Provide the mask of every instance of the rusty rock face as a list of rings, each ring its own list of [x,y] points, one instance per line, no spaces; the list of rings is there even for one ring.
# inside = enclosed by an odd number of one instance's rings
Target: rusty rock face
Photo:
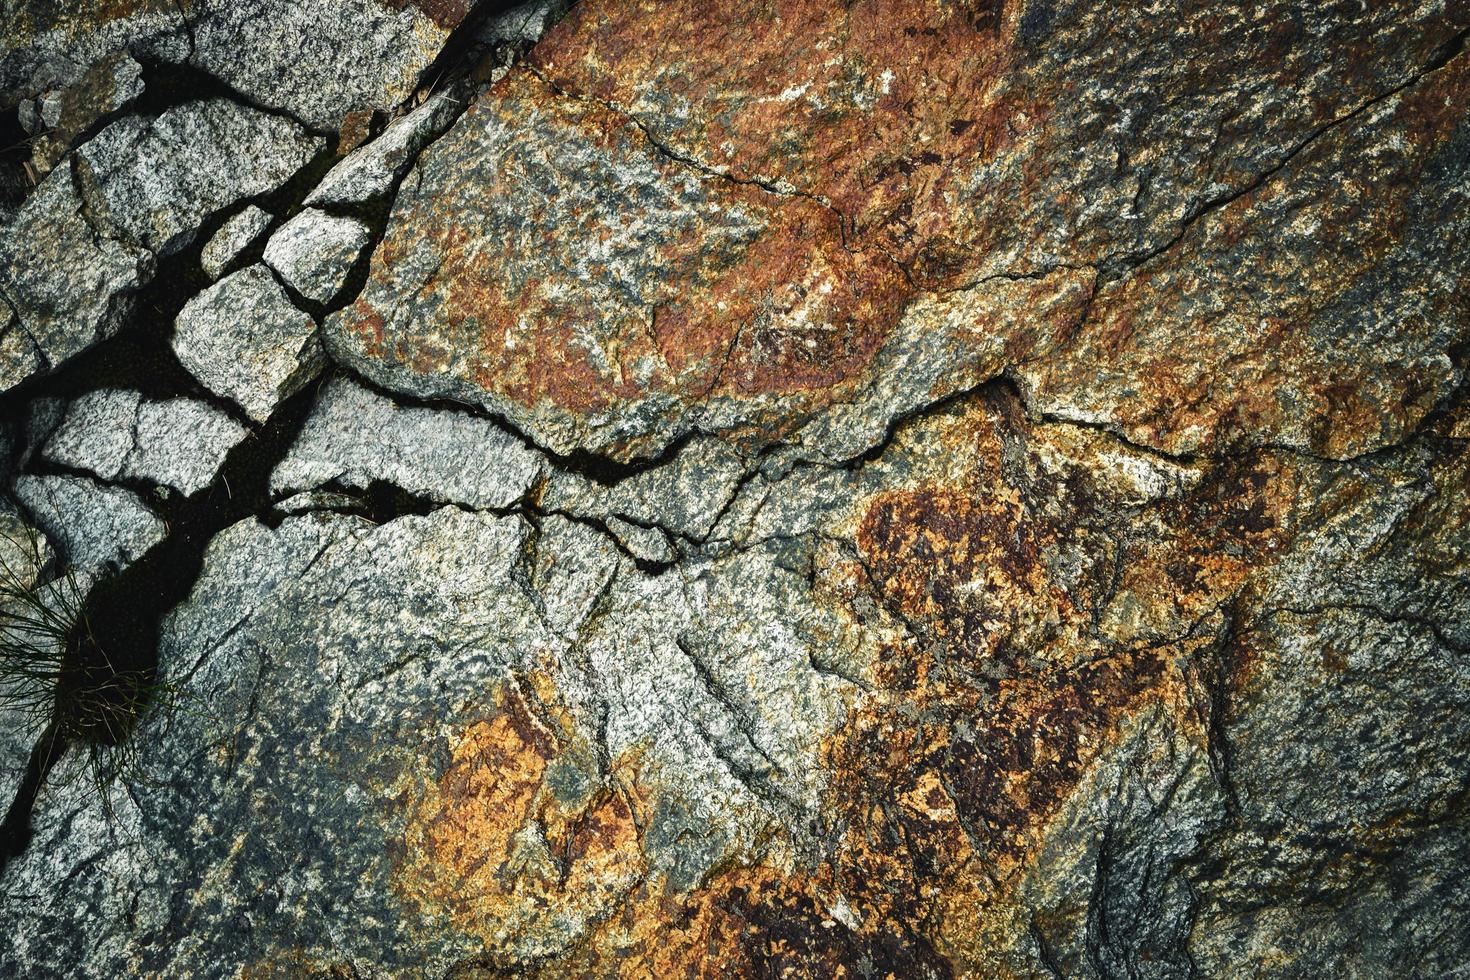
[[[1280,443],[1341,457],[1390,442],[1432,408],[1460,376],[1442,352],[1461,338],[1463,260],[1434,276],[1423,259],[1463,236],[1463,79],[1453,18],[1410,10],[1268,7],[1247,23],[1218,10],[1162,20],[1036,5],[979,12],[951,4],[874,4],[860,12],[794,2],[748,11],[663,12],[641,4],[584,4],[421,161],[421,178],[398,204],[365,293],[334,328],[357,368],[406,393],[445,395],[488,407],[564,452],[580,448],[629,459],[653,454],[690,429],[780,435],[787,420],[831,403],[882,372],[874,357],[905,308],[957,287],[1073,269],[1094,277],[1086,320],[1058,339],[1024,326],[995,330],[1006,356],[987,371],[1013,370],[1048,410],[1115,427],[1136,441],[1179,453],[1218,443]],[[1346,355],[1343,334],[1394,338]],[[1258,391],[1269,372],[1291,376],[1289,389]],[[1303,39],[1318,34],[1335,39],[1320,53]],[[1321,284],[1308,298],[1296,289],[1303,275]]]
[[[29,1],[0,55],[0,93],[28,132],[51,112],[42,185],[0,215],[1,477],[18,506],[6,526],[42,545],[0,589],[0,639],[27,635],[22,611],[66,583],[86,599],[88,643],[133,670],[142,696],[110,740],[62,726],[62,701],[0,675],[3,732],[0,894],[0,973],[17,976],[1150,978],[1459,976],[1470,963],[1470,401],[1470,8],[1461,3],[1097,5],[1064,0],[864,2],[352,2],[312,33],[322,9],[257,2],[62,11]],[[209,109],[255,139],[195,140],[177,122]],[[138,67],[107,99],[89,87],[120,64]],[[190,407],[169,426],[145,424],[160,405]]]

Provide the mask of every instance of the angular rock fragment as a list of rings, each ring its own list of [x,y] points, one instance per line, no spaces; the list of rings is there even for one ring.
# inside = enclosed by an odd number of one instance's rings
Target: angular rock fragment
[[[142,67],[125,52],[118,51],[105,57],[92,67],[72,86],[43,94],[37,98],[37,115],[30,163],[39,174],[49,173],[69,150],[77,139],[104,117],[119,110],[143,92]]]
[[[21,475],[15,482],[14,493],[72,566],[89,574],[128,566],[165,537],[165,524],[131,491],[117,487],[105,486],[87,477],[63,475]]]
[[[280,402],[301,389],[319,372],[324,362],[315,323],[309,315],[295,307],[266,266],[256,265],[231,274],[189,301],[178,316],[172,344],[181,364],[211,391],[236,403],[256,422],[265,422]]]
[[[323,144],[289,120],[222,99],[209,99],[172,107],[153,120],[133,115],[112,124],[77,151],[77,177],[90,219],[124,240],[142,245],[159,256],[169,255],[189,243],[198,227],[211,214],[243,198],[270,191],[288,180]]]
[[[145,401],[140,405],[136,421],[137,444],[124,463],[123,475],[168,486],[185,495],[195,494],[213,482],[228,453],[250,434],[246,427],[206,402],[189,398],[176,398],[160,401]]]
[[[287,221],[271,238],[265,249],[263,259],[280,277],[283,282],[308,299],[324,305],[342,289],[356,261],[370,240],[370,232],[361,222],[352,218],[331,216],[315,209],[306,209]]]
[[[476,5],[476,0],[418,3],[373,0],[203,0],[199,17],[192,21],[190,63],[219,78],[254,102],[284,111],[320,131],[335,130],[347,112],[356,109],[388,110],[407,100],[452,33]]]
[[[639,472],[608,486],[564,470],[553,473],[539,503],[543,509],[565,511],[605,520],[614,519],[625,525],[640,525],[649,530],[657,528],[689,541],[705,539],[730,500],[746,470],[745,459],[725,441],[707,437],[695,437],[667,463]]]
[[[53,462],[89,471],[103,480],[142,480],[169,487],[188,496],[210,484],[227,453],[247,435],[247,428],[205,402],[184,398],[145,402],[135,390],[102,389],[83,396],[69,405],[65,418],[46,443],[44,455]]]
[[[247,205],[241,211],[227,219],[204,246],[200,254],[201,268],[210,279],[218,279],[224,271],[242,252],[253,244],[271,223],[272,219],[270,214],[253,205]]]
[[[389,110],[406,100],[458,26],[476,6],[475,0],[427,4],[398,3],[393,0],[194,0],[182,6],[172,0],[129,0],[109,4],[88,0],[80,5],[49,0],[18,0],[7,8],[7,30],[0,42],[0,109],[50,89],[71,85],[106,57],[127,50],[146,61],[190,65],[227,84],[250,102],[290,114],[319,131],[335,130],[350,110]]]
[[[152,277],[155,264],[150,251],[112,236],[95,223],[78,192],[68,167],[51,173],[0,232],[0,312],[8,307],[14,318],[0,341],[0,389],[9,389],[33,375],[56,366],[116,332],[130,310],[130,296]]]
[[[166,49],[169,43],[154,44],[184,27],[184,11],[172,0],[129,0],[116,4],[85,0],[79,3],[56,0],[20,0],[6,5],[7,29],[0,38],[0,107],[11,107],[24,98],[33,98],[46,91],[72,86],[94,66],[132,46],[148,50]],[[186,45],[177,54],[187,53]]]
[[[270,479],[273,494],[318,488],[330,483],[360,491],[379,481],[435,501],[479,509],[507,508],[522,499],[542,472],[543,460],[492,421],[455,411],[402,406],[348,378],[336,377],[326,385],[297,439]]]
[[[111,124],[78,150],[73,165],[51,173],[0,233],[0,294],[14,313],[27,344],[12,326],[0,340],[0,385],[8,389],[38,371],[51,369],[117,331],[130,311],[130,297],[152,278],[156,256],[167,255],[186,244],[209,214],[239,199],[278,187],[308,159],[319,144],[290,122],[219,99],[178,105],[152,121],[132,115]]]
[[[102,479],[113,479],[123,468],[127,457],[137,443],[134,426],[142,396],[137,391],[123,389],[101,389],[82,396],[69,404],[59,424],[50,434],[43,449],[43,455],[53,462],[72,467],[87,469]]]
[[[462,95],[456,91],[432,93],[424,103],[388,125],[374,141],[356,150],[331,169],[303,202],[310,207],[357,204],[386,196],[425,145],[446,130],[462,109]]]

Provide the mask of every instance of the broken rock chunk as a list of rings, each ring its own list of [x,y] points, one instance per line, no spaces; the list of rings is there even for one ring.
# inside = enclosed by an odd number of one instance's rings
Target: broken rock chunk
[[[280,402],[301,389],[320,371],[324,361],[313,318],[295,307],[266,266],[255,265],[226,277],[188,302],[177,318],[173,348],[181,364],[210,390],[237,403],[254,421],[265,422]]]
[[[168,255],[189,243],[200,224],[215,212],[243,198],[267,192],[283,184],[324,145],[291,120],[219,98],[175,106],[153,119],[133,115],[113,124],[78,150],[77,176],[90,216],[125,240],[142,245],[160,255]]]
[[[315,209],[307,209],[294,216],[272,236],[264,252],[264,262],[277,272],[285,283],[308,299],[324,304],[331,300],[343,287],[354,265],[371,238],[369,231],[361,222],[353,218],[332,216]]]
[[[201,250],[200,261],[203,271],[212,279],[218,279],[223,271],[246,249],[252,245],[271,223],[272,215],[253,205],[248,205],[238,213],[226,220]]]
[[[344,487],[362,490],[378,480],[432,500],[477,508],[507,508],[522,497],[542,471],[542,458],[492,421],[457,410],[402,406],[350,379],[336,377],[325,388],[295,444],[272,476],[272,492],[278,495],[315,488],[334,482]]]
[[[163,521],[146,506],[137,494],[122,488],[103,485],[88,477],[64,475],[23,475],[15,481],[15,494],[57,546],[71,567],[87,573],[96,573],[129,565],[165,537],[166,529]]]
[[[143,480],[167,486],[189,496],[210,483],[229,450],[248,434],[247,428],[209,404],[189,397],[146,402],[134,391],[104,389],[86,394],[71,404],[64,419],[45,446],[44,455],[54,462],[89,471],[104,480],[122,479]]]
[[[108,229],[95,224],[77,190],[69,168],[50,173],[9,223],[0,228],[0,320],[8,306],[15,319],[0,340],[0,390],[8,389],[41,371],[49,370],[118,331],[130,310],[132,294],[153,277],[154,256],[146,249],[112,235]]]

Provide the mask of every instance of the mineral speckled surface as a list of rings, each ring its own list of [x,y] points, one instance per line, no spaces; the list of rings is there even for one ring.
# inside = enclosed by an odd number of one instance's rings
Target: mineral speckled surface
[[[0,756],[0,974],[22,978],[844,977],[937,980],[1453,977],[1470,968],[1470,4],[1412,0],[1102,5],[1067,0],[662,2],[655,1],[0,2]]]

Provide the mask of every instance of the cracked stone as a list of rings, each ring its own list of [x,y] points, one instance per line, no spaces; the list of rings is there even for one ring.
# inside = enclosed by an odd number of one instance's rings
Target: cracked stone
[[[211,280],[217,280],[227,267],[247,249],[255,243],[273,220],[270,214],[253,205],[246,205],[241,211],[227,219],[204,246],[200,254],[201,267]]]
[[[77,177],[90,219],[118,238],[144,246],[159,256],[171,254],[189,243],[204,219],[237,201],[275,189],[302,167],[324,144],[292,121],[219,98],[175,106],[154,119],[131,116],[113,123],[77,151]]]
[[[85,469],[105,481],[118,479],[141,480],[172,488],[187,496],[209,486],[228,452],[249,433],[246,428],[206,402],[185,398],[144,402],[136,391],[104,389],[89,393],[71,403],[59,427],[51,435],[42,453],[51,461],[74,468]]]
[[[11,326],[0,340],[0,388],[10,389],[35,374],[49,370],[117,332],[130,312],[132,294],[153,277],[154,257],[148,250],[98,232],[92,225],[68,167],[49,174],[11,220],[0,229],[0,297],[15,315]]]
[[[357,204],[387,196],[424,146],[448,128],[460,111],[460,96],[454,92],[439,92],[429,96],[422,105],[388,125],[376,139],[350,154],[333,167],[305,199],[305,204],[314,207]]]
[[[446,0],[420,3],[389,0],[203,0],[199,17],[191,19],[193,48],[189,60],[257,102],[289,113],[319,130],[336,130],[347,112],[354,109],[390,110],[407,99],[457,27],[476,5],[476,0]]]
[[[661,528],[686,539],[702,539],[707,536],[746,471],[745,460],[733,447],[719,439],[698,437],[690,441],[669,463],[636,474],[609,487],[562,469],[554,472],[541,498],[541,506],[548,510],[562,510],[600,519],[618,519],[625,528],[640,524]]]
[[[173,0],[128,0],[105,10],[100,3],[78,4],[53,0],[19,0],[6,6],[7,29],[0,41],[0,107],[11,107],[24,98],[32,98],[47,90],[73,86],[93,67],[131,46],[151,48],[153,40],[176,31],[183,23],[180,6]]]
[[[653,456],[697,425],[706,430],[780,420],[837,399],[840,382],[880,343],[882,318],[893,313],[901,276],[889,261],[843,248],[839,218],[822,205],[711,177],[664,154],[632,122],[601,107],[559,96],[527,70],[513,69],[423,154],[397,199],[362,296],[324,325],[332,354],[380,385],[413,395],[457,398],[503,415],[557,453],[585,449],[624,459]]]
[[[181,364],[209,390],[238,404],[253,421],[265,422],[279,403],[305,386],[321,371],[324,361],[313,318],[295,307],[266,266],[256,265],[231,274],[190,300],[179,314],[172,346]]]
[[[7,9],[7,35],[0,43],[0,108],[49,89],[74,84],[91,66],[124,49],[149,60],[190,64],[221,80],[252,102],[294,115],[319,131],[336,130],[349,110],[390,110],[409,97],[454,31],[476,5],[475,0],[404,4],[391,0],[188,0],[128,0],[104,6],[92,2],[82,7],[53,0],[19,0]]]
[[[34,127],[62,108],[58,95],[121,43],[161,87],[134,104],[175,114],[169,63],[193,60],[211,97],[337,143],[294,182],[220,204],[216,219],[263,200],[286,222],[267,251],[241,244],[204,292],[187,253],[179,280],[156,284],[181,365],[260,424],[220,476],[204,416],[244,431],[233,410],[176,396],[191,389],[147,329],[0,402],[7,489],[56,548],[48,574],[126,561],[164,533],[163,545],[98,586],[167,597],[155,653],[166,691],[117,751],[138,773],[83,793],[90,745],[73,743],[7,826],[0,890],[0,974],[21,976],[682,977],[1147,978],[1456,976],[1470,963],[1470,443],[1467,326],[1470,11],[1452,2],[1194,3],[1173,11],[1062,0],[756,5],[537,2],[513,8],[355,0],[309,31],[319,5],[185,3],[172,26],[147,28],[144,0],[61,18],[49,0],[21,0],[16,41],[0,41],[0,105]],[[50,175],[16,213],[45,254],[0,230],[0,344],[18,381],[93,343],[150,273],[109,272],[130,255],[94,186]],[[160,499],[163,529],[134,492],[195,461],[193,497]],[[353,232],[331,272],[307,273],[335,224]],[[190,175],[211,165],[170,147]]]
[[[354,264],[371,239],[370,231],[360,222],[352,218],[336,217],[315,209],[306,209],[297,214],[273,234],[265,248],[263,259],[280,277],[282,281],[308,299],[324,304],[333,299],[344,286]]]
[[[55,167],[77,139],[102,118],[120,109],[143,92],[142,67],[125,52],[114,52],[91,67],[75,85],[42,96],[39,101],[37,138],[32,145],[31,162],[39,173],[45,174]]]
[[[531,0],[492,16],[480,27],[479,36],[483,42],[494,45],[530,45],[541,39],[573,6],[572,0]]]
[[[337,377],[327,383],[295,443],[271,476],[272,492],[277,495],[321,487],[330,483],[361,490],[379,480],[432,500],[479,509],[504,509],[521,500],[543,471],[543,459],[491,421],[454,411],[401,406],[346,377]]]
[[[104,485],[88,477],[64,475],[22,475],[15,480],[14,493],[73,568],[92,574],[126,567],[163,539],[166,533],[164,522],[135,493],[123,488]]]

